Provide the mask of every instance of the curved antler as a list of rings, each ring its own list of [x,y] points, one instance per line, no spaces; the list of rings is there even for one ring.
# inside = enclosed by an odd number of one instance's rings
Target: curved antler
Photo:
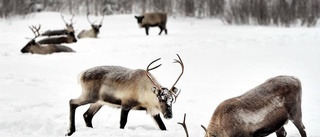
[[[149,68],[151,65],[152,64],[157,61],[161,59],[162,58],[159,58],[153,61],[147,66],[146,73],[147,76],[153,83],[158,89],[161,89],[161,86],[156,83],[149,74],[149,71],[157,68],[161,66],[161,64],[158,65],[152,68]]]
[[[88,22],[92,25],[94,22],[93,23],[89,20],[89,16],[90,12],[87,13],[87,18]]]
[[[169,91],[171,92],[175,99],[176,101],[176,99],[180,93],[180,91],[176,93],[172,91],[174,87],[177,83],[183,74],[184,72],[184,65],[179,55],[177,53],[176,55],[178,56],[179,60],[175,59],[174,60],[173,64],[174,63],[179,63],[181,65],[182,69],[182,71],[178,78]]]

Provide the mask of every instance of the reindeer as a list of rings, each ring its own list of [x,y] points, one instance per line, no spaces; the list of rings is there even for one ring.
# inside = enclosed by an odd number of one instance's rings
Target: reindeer
[[[40,44],[35,41],[36,38],[40,36],[40,35],[39,31],[41,27],[40,24],[37,28],[36,26],[29,27],[31,30],[35,35],[35,37],[28,42],[26,46],[24,46],[21,50],[22,53],[42,54],[51,54],[57,52],[73,52],[75,51],[70,48],[62,45],[52,44],[45,45],[41,44]]]
[[[145,110],[151,115],[158,125],[161,130],[167,130],[159,114],[161,112],[166,119],[170,119],[173,117],[172,112],[172,103],[175,102],[180,92],[175,86],[181,77],[184,71],[184,65],[179,55],[177,54],[179,60],[175,59],[174,63],[178,63],[182,66],[182,71],[177,80],[170,89],[161,86],[154,77],[148,72],[159,67],[161,64],[154,67],[150,68],[151,65],[161,59],[159,58],[153,61],[147,66],[146,70],[136,69],[135,70],[119,66],[99,66],[86,70],[79,75],[79,79],[82,89],[82,94],[77,99],[71,99],[69,103],[70,107],[70,126],[67,135],[70,136],[76,131],[75,124],[75,112],[77,107],[90,103],[91,103],[90,107],[83,115],[87,126],[92,128],[92,123],[91,121],[93,117],[104,104],[109,105],[112,107],[121,108],[120,128],[123,129],[127,122],[128,114],[130,110]]]
[[[70,24],[66,22],[62,14],[60,14],[62,19],[66,26],[66,29],[58,30],[50,30],[46,31],[40,35],[43,36],[50,36],[48,37],[53,36],[60,35],[64,35],[68,34],[72,32],[74,36],[74,31],[73,24],[74,24],[72,20],[73,20],[74,16],[73,14],[70,20]]]
[[[39,44],[54,44],[69,43],[73,43],[77,42],[77,40],[74,34],[74,32],[66,32],[65,35],[67,36],[53,37],[45,38],[41,40],[38,41]]]
[[[82,30],[77,36],[79,39],[82,38],[88,37],[93,38],[97,38],[97,34],[98,35],[100,31],[99,31],[102,26],[103,21],[104,17],[104,14],[100,22],[100,24],[96,25],[94,24],[95,22],[92,23],[89,19],[89,14],[90,14],[88,11],[87,15],[87,19],[88,21],[91,25],[91,29],[89,30]]]
[[[246,137],[261,137],[266,136],[274,132],[276,132],[277,137],[286,137],[286,132],[283,126],[287,123],[288,120],[292,121],[299,131],[302,137],[307,137],[304,126],[302,122],[301,101],[301,83],[297,78],[290,76],[277,76],[268,80],[260,85],[237,97],[226,100],[219,104],[212,116],[207,128],[203,127],[206,131],[205,137],[239,137],[237,136]]]
[[[160,29],[159,35],[161,35],[161,34],[164,29],[166,35],[167,33],[166,23],[167,21],[167,14],[165,13],[146,13],[141,16],[135,16],[135,18],[136,18],[140,28],[143,28],[144,26],[146,33],[146,35],[149,35],[149,27],[157,27],[157,25]]]

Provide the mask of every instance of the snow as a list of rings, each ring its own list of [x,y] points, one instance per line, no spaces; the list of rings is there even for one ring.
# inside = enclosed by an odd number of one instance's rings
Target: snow
[[[82,115],[89,105],[79,107],[76,112],[76,126],[77,130],[72,136],[76,137],[95,136],[117,137],[121,136],[144,137],[151,136],[155,137],[176,136],[181,137],[186,136],[182,127],[176,123],[183,121],[183,113],[187,114],[186,122],[191,137],[204,136],[204,132],[200,125],[207,126],[213,112],[218,104],[224,100],[241,94],[260,84],[269,78],[279,75],[292,75],[297,77],[301,80],[303,88],[302,104],[303,120],[308,137],[320,137],[319,127],[320,117],[320,56],[320,33],[319,24],[313,28],[298,27],[284,28],[272,26],[265,27],[257,26],[229,26],[216,19],[169,18],[167,26],[169,35],[158,36],[159,28],[151,28],[147,37],[144,30],[139,28],[133,15],[118,15],[106,16],[98,39],[86,38],[72,44],[64,44],[75,50],[77,53],[60,53],[48,55],[36,55],[20,53],[21,48],[30,40],[25,37],[33,38],[33,34],[27,26],[42,24],[41,31],[52,29],[62,29],[64,25],[59,13],[51,12],[45,12],[30,15],[26,18],[12,18],[8,20],[0,19],[1,36],[0,50],[0,136],[22,137],[36,136],[64,136],[69,126],[69,100],[78,97],[81,92],[81,88],[77,81],[78,74],[87,69],[102,65],[116,65],[134,69],[145,69],[150,62],[160,57],[161,67],[151,72],[163,86],[171,87],[181,71],[181,67],[172,61],[177,58],[176,54],[180,55],[185,65],[185,72],[176,86],[181,89],[181,93],[173,107],[173,118],[169,120],[162,118],[168,130],[160,131],[152,118],[143,111],[130,111],[128,122],[125,129],[119,129],[120,109],[104,106],[93,119],[93,128],[86,128]],[[76,33],[91,28],[85,17],[79,15],[74,17]],[[289,121],[285,128],[289,137],[299,137],[299,131]],[[65,15],[66,21],[69,16]],[[91,20],[96,20],[93,16]],[[96,17],[97,21],[101,17]]]

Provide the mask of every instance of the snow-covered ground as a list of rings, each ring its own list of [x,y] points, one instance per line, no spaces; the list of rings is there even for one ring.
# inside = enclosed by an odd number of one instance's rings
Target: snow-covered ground
[[[77,131],[71,136],[78,137],[94,136],[109,137],[129,136],[138,137],[185,137],[184,129],[176,122],[182,122],[184,113],[187,113],[186,123],[191,137],[203,136],[204,132],[199,125],[207,125],[216,106],[223,100],[239,95],[260,84],[269,78],[279,75],[292,75],[297,77],[301,80],[303,88],[302,105],[303,119],[308,137],[320,137],[319,127],[320,117],[320,28],[320,24],[315,28],[294,27],[290,28],[251,26],[231,26],[223,24],[219,19],[169,18],[167,26],[169,34],[158,36],[159,28],[150,28],[150,35],[146,37],[144,29],[139,29],[135,19],[133,15],[122,15],[106,16],[98,39],[81,39],[76,43],[66,45],[74,49],[77,53],[62,53],[47,55],[20,54],[20,49],[29,41],[26,37],[32,38],[34,36],[27,26],[42,24],[41,30],[65,28],[59,13],[48,12],[29,15],[27,19],[13,18],[6,20],[0,19],[0,136],[4,137],[39,136],[64,136],[68,129],[69,109],[68,101],[79,96],[81,92],[80,86],[77,82],[77,76],[82,71],[95,66],[104,65],[118,65],[130,68],[144,68],[155,59],[161,57],[162,66],[151,72],[163,86],[171,87],[181,71],[180,65],[172,63],[178,53],[184,62],[186,71],[176,86],[182,89],[181,93],[173,109],[174,117],[168,121],[163,119],[169,131],[160,131],[152,118],[143,111],[131,111],[125,129],[119,130],[120,110],[105,106],[97,113],[93,120],[93,129],[86,127],[81,115],[88,109],[88,104],[78,108],[76,114],[76,125]],[[77,34],[83,29],[90,28],[85,16],[75,16],[75,27]],[[289,137],[300,137],[298,131],[290,121],[285,127]],[[99,21],[101,17],[92,17]],[[65,15],[65,19],[71,16]]]

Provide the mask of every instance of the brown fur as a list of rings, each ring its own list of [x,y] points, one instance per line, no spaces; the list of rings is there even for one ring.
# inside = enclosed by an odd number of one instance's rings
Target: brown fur
[[[67,32],[67,36],[53,37],[45,38],[41,40],[40,40],[36,43],[43,44],[55,44],[68,43],[72,43],[77,42],[77,38],[76,40],[74,33],[72,32],[68,33]]]
[[[259,137],[266,136],[274,132],[277,132],[277,136],[285,136],[286,134],[283,125],[290,119],[298,129],[302,137],[306,137],[306,135],[302,121],[301,106],[301,84],[299,80],[290,76],[278,76],[268,80],[264,83],[252,89],[240,96],[223,101],[216,109],[213,114],[207,129],[206,137],[234,137],[238,136],[251,137]]]
[[[99,110],[104,105],[108,105],[112,107],[121,108],[121,113],[120,128],[124,128],[126,124],[129,111],[133,109],[136,110],[146,110],[150,114],[151,114],[161,130],[166,130],[166,128],[160,117],[159,113],[161,112],[165,118],[172,118],[172,102],[174,101],[173,97],[177,97],[177,88],[174,87],[175,83],[170,90],[161,86],[152,75],[148,73],[150,65],[160,59],[158,59],[148,64],[147,70],[137,69],[131,69],[119,66],[100,66],[89,69],[83,72],[79,76],[79,81],[83,90],[81,95],[78,98],[70,100],[70,125],[68,133],[66,135],[71,136],[75,131],[75,111],[78,106],[80,106],[91,103],[90,107],[83,115],[87,126],[92,128],[92,118]],[[180,61],[176,60],[177,63],[180,63],[183,69],[183,64],[179,56]],[[160,66],[160,65],[150,69],[152,70]],[[176,82],[178,81],[182,74],[181,74]]]
[[[66,26],[66,29],[58,30],[48,30],[41,34],[41,36],[50,36],[48,37],[52,36],[63,35],[71,33],[71,32],[74,33],[73,23],[72,19],[73,20],[74,15],[73,14],[70,20],[70,24],[68,23],[64,20],[64,17],[61,13],[61,17]]]
[[[99,31],[95,31],[93,28],[89,30],[83,30],[76,36],[80,39],[81,38],[87,38],[85,37],[92,38],[97,38],[97,37],[99,33]]]
[[[167,30],[166,26],[167,20],[167,14],[165,13],[146,13],[141,16],[135,16],[135,17],[137,20],[140,27],[141,28],[145,28],[147,36],[149,33],[149,27],[159,27],[160,29],[159,35],[161,35],[161,34],[164,29],[165,33],[166,34],[167,34]]]
[[[97,38],[99,33],[100,33],[100,28],[101,28],[103,23],[104,15],[103,16],[100,22],[100,24],[96,24],[92,23],[89,19],[89,14],[90,14],[88,11],[87,15],[87,19],[88,21],[91,25],[91,29],[89,30],[83,30],[76,36],[80,39],[81,38],[87,38],[85,37],[92,38]]]
[[[70,48],[62,45],[54,44],[40,45],[42,44],[37,43],[33,40],[31,40],[26,46],[21,49],[21,52],[24,53],[41,54],[51,54],[57,52],[73,52],[75,51]]]
[[[41,36],[49,36],[50,37],[51,36],[64,35],[68,33],[73,32],[74,33],[73,27],[72,30],[65,29],[61,30],[48,30],[41,34]]]

